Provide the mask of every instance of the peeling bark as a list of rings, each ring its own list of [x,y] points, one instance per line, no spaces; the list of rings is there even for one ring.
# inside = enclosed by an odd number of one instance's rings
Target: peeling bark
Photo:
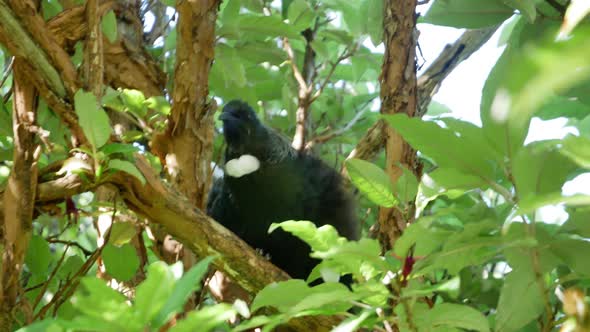
[[[37,162],[40,155],[40,148],[35,142],[35,116],[37,104],[37,94],[34,87],[28,82],[26,74],[20,69],[21,59],[16,59],[14,67],[14,91],[13,114],[14,152],[13,160],[14,164],[3,199],[3,213],[4,217],[0,229],[1,262],[0,279],[0,331],[11,331],[12,327],[15,307],[21,291],[20,276],[24,262],[26,252],[32,231],[32,222],[38,173]]]
[[[52,64],[59,72],[65,87],[67,95],[72,98],[80,86],[77,76],[76,70],[68,55],[64,50],[57,42],[53,35],[47,33],[48,28],[46,23],[41,14],[37,12],[36,7],[32,0],[9,0],[12,9],[29,32],[31,36],[43,49],[47,54]]]
[[[210,159],[211,160],[214,129],[213,120],[215,105],[208,102],[209,89],[208,84],[209,73],[214,56],[215,23],[220,2],[216,0],[204,0],[200,1],[177,1],[177,9],[179,16],[177,28],[178,37],[177,46],[177,54],[172,98],[173,102],[168,131],[165,136],[153,142],[154,149],[165,160],[168,173],[176,187],[187,196],[194,206],[202,209],[206,206],[207,196],[211,183]]]
[[[404,113],[411,117],[417,112],[417,98],[415,52],[416,47],[415,20],[416,0],[402,1],[385,0],[384,7],[384,41],[386,46],[380,79],[382,104],[381,109],[381,114],[389,114]],[[392,127],[386,126],[384,130],[385,137],[386,171],[393,183],[397,182],[403,171],[398,165],[402,165],[406,167],[419,177],[421,173],[421,167],[415,152]],[[395,208],[380,208],[379,215],[379,231],[378,236],[384,251],[391,249],[395,241],[401,234],[407,223],[411,222],[413,218],[413,213],[403,213],[399,209]]]
[[[103,93],[104,60],[103,45],[103,38],[101,26],[101,17],[99,14],[99,0],[88,0],[86,4],[86,19],[89,28],[87,33],[84,52],[84,63],[83,70],[86,88],[96,96],[99,101]]]
[[[122,39],[114,43],[103,41],[105,61],[105,83],[117,87],[133,88],[142,91],[146,97],[162,95],[165,87],[166,76],[159,67],[151,58],[143,48],[135,47],[131,50]],[[87,34],[88,24],[84,15],[84,6],[77,6],[62,12],[48,22],[48,27],[60,45],[69,51],[73,50],[74,45]],[[96,15],[104,15],[108,10],[117,8],[112,0],[100,4]]]

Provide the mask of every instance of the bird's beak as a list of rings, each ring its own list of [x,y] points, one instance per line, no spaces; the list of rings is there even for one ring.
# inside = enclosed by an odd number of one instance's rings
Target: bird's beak
[[[234,119],[234,116],[229,112],[222,112],[220,116],[219,117],[220,120],[223,121]]]

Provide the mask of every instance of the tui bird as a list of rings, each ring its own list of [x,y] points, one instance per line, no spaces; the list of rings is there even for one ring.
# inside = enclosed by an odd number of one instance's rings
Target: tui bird
[[[243,101],[233,100],[226,104],[220,117],[223,123],[223,132],[227,145],[225,153],[225,172],[223,178],[216,180],[210,194],[207,209],[210,216],[231,230],[251,246],[270,256],[271,262],[285,271],[294,278],[306,278],[313,268],[319,261],[310,257],[310,247],[304,242],[279,228],[268,235],[268,229],[271,223],[289,220],[309,220],[320,226],[327,224],[333,225],[341,235],[351,240],[358,240],[359,230],[352,197],[345,189],[340,174],[317,158],[293,149],[288,141],[278,133],[262,124],[251,107]]]

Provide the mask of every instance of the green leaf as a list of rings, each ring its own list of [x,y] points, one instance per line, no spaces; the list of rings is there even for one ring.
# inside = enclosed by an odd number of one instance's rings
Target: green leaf
[[[220,43],[216,48],[216,59],[215,64],[221,71],[223,75],[226,87],[234,85],[237,87],[244,87],[247,83],[246,73],[244,65],[240,60],[236,49],[226,44]]]
[[[279,223],[272,223],[269,229],[269,234],[278,228],[280,228],[298,237],[310,245],[313,251],[324,251],[335,245],[341,244],[346,241],[345,238],[341,237],[332,225],[325,225],[317,228],[315,224],[309,221],[294,221],[292,220]]]
[[[95,318],[100,321],[114,323],[115,325],[110,327],[120,331],[126,330],[131,322],[125,320],[123,317],[130,312],[130,306],[126,303],[127,298],[120,293],[111,288],[102,280],[95,277],[85,277],[81,279],[79,288],[72,297],[71,301],[75,308],[82,314],[91,318]]]
[[[291,24],[298,30],[304,30],[311,27],[316,17],[317,16],[307,0],[294,0],[290,5],[288,9],[288,19]]]
[[[443,326],[460,328],[472,331],[490,331],[490,329],[488,321],[484,315],[475,309],[466,305],[462,305],[449,303],[442,303],[434,306],[434,308],[427,312],[425,319],[427,325],[429,325],[433,328]]]
[[[59,0],[46,0],[41,2],[42,12],[45,20],[47,21],[63,11],[63,7],[61,5],[58,1]]]
[[[392,207],[396,205],[397,201],[393,194],[393,188],[389,176],[382,170],[373,164],[363,160],[357,159],[350,159],[346,161],[346,168],[353,184],[374,203],[380,206],[387,207]]]
[[[134,224],[130,222],[116,222],[111,227],[111,234],[109,239],[110,243],[116,246],[121,246],[125,244],[130,242],[130,241],[138,232]]]
[[[383,18],[384,14],[383,3],[382,1],[376,1],[368,0],[368,14],[366,20],[367,25],[366,30],[370,37],[371,41],[374,45],[378,45],[382,42],[383,34]]]
[[[268,285],[257,294],[252,303],[251,310],[254,311],[264,307],[274,307],[282,312],[286,312],[306,296],[312,293],[311,288],[302,280],[296,279],[293,279],[278,283],[272,283]]]
[[[49,245],[46,240],[42,237],[37,235],[33,235],[30,240],[25,259],[25,262],[30,271],[35,274],[43,274],[47,273],[48,268],[51,261],[51,255]]]
[[[68,257],[58,271],[57,274],[58,277],[63,280],[71,278],[74,274],[78,272],[85,262],[78,255]]]
[[[113,10],[110,10],[103,16],[101,24],[102,30],[103,33],[110,42],[113,43],[117,41],[117,19],[115,14]]]
[[[590,205],[590,195],[578,194],[570,196],[563,196],[560,191],[539,196],[530,196],[520,201],[516,214],[521,215],[531,213],[537,209],[549,205],[553,205],[564,204],[568,206],[583,206]]]
[[[131,175],[138,179],[142,184],[143,184],[147,183],[143,175],[136,166],[132,163],[128,161],[117,159],[114,159],[110,160],[108,165],[108,169],[112,169],[122,171]]]
[[[426,115],[434,117],[446,114],[453,112],[452,111],[447,105],[440,103],[434,100],[432,100],[428,106],[428,109]]]
[[[331,332],[353,332],[358,330],[362,326],[363,322],[367,320],[373,313],[368,311],[364,311],[359,315],[354,315],[351,317],[344,320],[337,326]]]
[[[269,41],[249,41],[245,42],[239,42],[235,44],[234,48],[241,57],[246,60],[258,64],[266,62],[275,65],[279,65],[286,60],[286,53],[281,49],[277,47],[276,43]],[[268,71],[264,70],[265,74],[268,74]]]
[[[79,119],[79,123],[83,130],[85,135],[92,146],[97,149],[104,145],[110,139],[111,129],[109,119],[105,111],[99,105],[96,98],[93,94],[80,89],[75,93],[75,110]]]
[[[162,96],[154,96],[145,100],[145,105],[146,103],[147,107],[156,111],[161,114],[166,115],[170,114],[171,109],[171,105],[170,104],[166,98]]]
[[[450,168],[437,168],[432,172],[428,174],[431,179],[435,182],[435,184],[448,190],[459,189],[468,190],[476,188],[486,189],[488,185],[485,180],[478,177],[472,175],[466,174],[456,169]],[[427,185],[431,187],[430,183]]]
[[[176,48],[177,38],[177,34],[176,25],[175,27],[171,29],[167,35],[165,37],[164,46],[164,50],[167,51],[175,50]]]
[[[349,292],[347,287],[339,283],[325,283],[311,288],[302,280],[293,279],[282,282],[270,284],[258,293],[251,306],[251,310],[255,311],[263,307],[272,307],[276,308],[281,312],[289,313],[293,316],[296,315],[316,313],[322,312],[327,314],[345,311],[352,305],[348,302],[360,295]]]
[[[230,24],[234,23],[238,19],[242,0],[228,0],[221,3],[219,14],[220,18],[219,20],[223,25]]]
[[[434,285],[430,285],[411,281],[410,282],[407,287],[402,290],[402,295],[404,298],[408,298],[424,296],[431,296],[438,292],[439,293],[445,293],[453,298],[457,298],[461,289],[461,280],[458,276],[451,279]]]
[[[352,307],[351,301],[359,298],[361,294],[354,294],[344,285],[340,283],[324,283],[312,288],[313,292],[304,298],[289,310],[292,315],[299,315],[303,313],[312,314],[333,314],[341,312],[345,312]]]
[[[236,310],[230,305],[225,303],[221,303],[211,306],[209,306],[199,310],[193,310],[183,319],[177,322],[169,331],[172,332],[191,332],[195,331],[204,332],[211,331],[220,326],[229,324],[227,322],[236,315]]]
[[[133,154],[134,153],[139,151],[139,148],[130,144],[114,143],[108,143],[98,150],[102,152],[106,155],[118,154],[122,154],[128,156],[132,156]]]
[[[147,112],[146,101],[144,94],[138,90],[128,89],[122,89],[120,96],[125,106],[127,106],[128,110],[132,113],[141,118],[142,117],[146,116]]]
[[[590,276],[590,266],[588,263],[588,257],[587,253],[590,252],[590,242],[583,240],[562,236],[559,236],[556,240],[550,243],[550,248],[551,252],[563,260],[567,265],[570,268],[577,273],[586,277]]]
[[[210,256],[201,260],[183,275],[181,279],[177,281],[170,295],[165,303],[152,322],[152,325],[158,327],[162,326],[172,315],[180,311],[192,293],[200,289],[202,279],[208,271],[209,264],[213,261],[215,257]]]
[[[266,16],[246,13],[248,14],[241,14],[237,22],[237,25],[240,31],[245,37],[250,38],[259,36],[264,38],[269,37],[287,37],[294,40],[302,38],[298,29],[293,26],[284,23],[279,15]]]
[[[410,248],[416,244],[415,254],[421,256],[429,255],[435,250],[441,247],[444,242],[448,239],[452,232],[435,227],[432,226],[432,218],[424,217],[426,218],[420,218],[405,229],[402,235],[394,244],[394,252],[399,257],[406,257]]]
[[[496,98],[501,98],[499,102],[508,104],[509,110],[507,117],[497,116],[499,122],[506,122],[510,124],[517,124],[527,122],[532,116],[545,102],[554,93],[564,91],[582,82],[590,77],[590,68],[587,64],[587,51],[590,47],[590,34],[588,30],[581,30],[570,39],[561,42],[549,41],[536,46],[530,46],[515,56],[511,65],[518,65],[518,70],[507,70],[504,78],[498,88]]]
[[[130,243],[119,247],[108,243],[104,248],[102,253],[102,257],[107,273],[117,280],[124,281],[130,280],[138,270],[140,262],[135,249]]]
[[[512,161],[512,172],[517,191],[521,200],[526,200],[548,194],[560,192],[563,185],[569,177],[577,168],[577,166],[555,149],[552,144],[547,144],[543,142],[535,142],[521,149]]]
[[[141,283],[137,288],[133,307],[139,321],[146,325],[151,321],[162,308],[170,296],[175,283],[175,279],[172,270],[163,261],[158,261],[149,266],[146,280]]]
[[[518,239],[509,241],[505,240],[497,234],[498,226],[496,221],[491,220],[465,225],[463,231],[448,235],[443,247],[441,251],[431,254],[424,259],[417,262],[415,266],[415,272],[421,275],[439,269],[447,269],[452,274],[456,274],[463,268],[467,266],[481,264],[496,256],[499,250],[504,247],[528,244],[527,240]],[[421,243],[419,238],[417,243]]]
[[[12,120],[11,111],[2,103],[0,103],[0,136],[11,136],[13,135],[12,124]]]
[[[543,302],[541,293],[532,271],[525,269],[515,269],[506,277],[502,288],[500,298],[498,303],[495,330],[497,332],[506,332],[517,331],[524,326],[539,316],[543,310]]]
[[[333,273],[337,273],[340,275],[351,273],[356,276],[362,275],[367,279],[374,276],[377,271],[389,270],[388,264],[381,259],[379,243],[373,239],[363,238],[357,241],[348,241],[333,245],[326,250],[314,250],[309,256],[322,259],[322,262],[313,269],[308,278],[308,282],[310,282],[324,276],[327,270]]]
[[[398,165],[398,167],[402,169],[402,175],[398,179],[395,185],[395,192],[396,196],[400,202],[411,202],[415,201],[418,189],[418,181],[414,173],[413,173],[403,165]]]
[[[487,27],[499,24],[512,16],[514,11],[499,0],[438,0],[433,3],[428,11],[423,18],[423,22],[438,25],[449,26],[459,28],[475,29]]]
[[[586,169],[590,169],[590,138],[569,135],[562,140],[562,148],[558,151],[575,162],[580,166]]]
[[[410,145],[428,156],[433,158],[440,167],[454,168],[466,173],[488,181],[495,179],[495,165],[494,160],[496,155],[490,146],[481,139],[472,140],[471,137],[476,136],[476,132],[483,133],[480,128],[474,128],[470,127],[470,130],[458,131],[461,126],[457,125],[455,131],[446,128],[442,128],[433,122],[408,117],[404,114],[395,114],[397,115],[384,116],[389,125],[393,127]]]
[[[590,106],[580,101],[579,98],[575,98],[560,96],[556,96],[549,99],[535,114],[535,116],[543,120],[547,120],[556,119],[562,117],[575,118],[580,120],[590,115]]]
[[[590,208],[586,207],[582,207],[580,208],[575,208],[568,210],[569,217],[567,221],[562,225],[561,230],[565,232],[574,233],[579,235],[585,238],[590,238],[590,222],[588,222],[590,219]]]

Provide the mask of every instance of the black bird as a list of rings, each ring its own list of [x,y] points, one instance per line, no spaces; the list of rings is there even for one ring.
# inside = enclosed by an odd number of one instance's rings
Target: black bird
[[[279,134],[261,123],[252,108],[245,102],[235,100],[226,104],[220,117],[223,122],[223,131],[227,144],[225,155],[226,163],[224,177],[215,181],[211,191],[207,208],[210,216],[228,228],[254,248],[261,249],[263,253],[270,256],[271,262],[285,271],[294,278],[306,278],[318,261],[310,257],[310,247],[299,239],[279,229],[268,235],[268,229],[271,223],[289,220],[309,220],[320,226],[327,224],[333,225],[341,235],[351,240],[358,240],[359,230],[352,197],[345,189],[340,174],[317,158],[294,150],[288,141]]]

